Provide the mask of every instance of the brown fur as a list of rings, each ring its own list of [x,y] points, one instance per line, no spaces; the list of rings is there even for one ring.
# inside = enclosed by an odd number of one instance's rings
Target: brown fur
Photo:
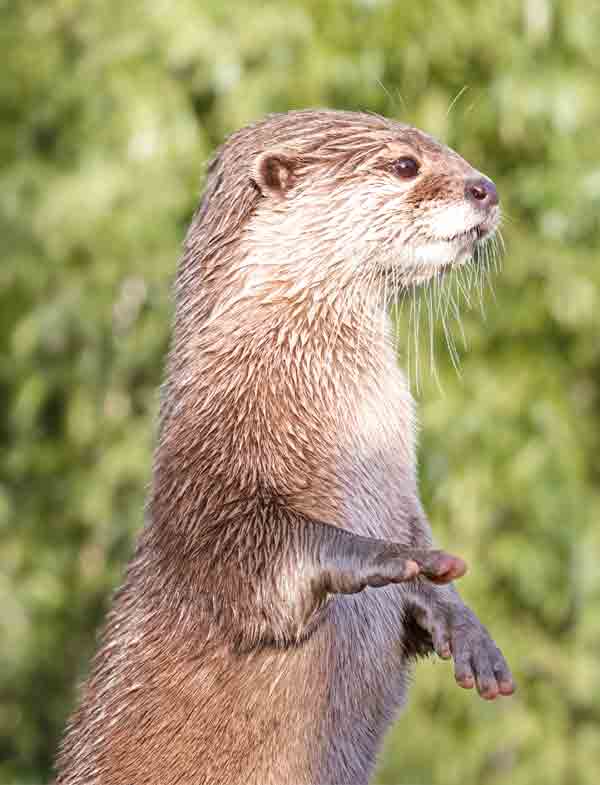
[[[367,782],[384,732],[403,703],[413,657],[435,647],[445,657],[451,644],[462,684],[476,678],[481,694],[507,692],[505,664],[483,629],[452,588],[409,577],[411,549],[430,548],[430,528],[418,501],[412,402],[385,328],[381,285],[398,248],[429,241],[437,207],[463,201],[463,180],[475,172],[466,162],[419,131],[372,115],[311,111],[270,117],[233,135],[210,163],[204,197],[190,227],[176,283],[176,316],[146,523],[121,590],[117,593],[100,648],[59,756],[57,785],[249,785],[336,785]],[[388,163],[406,153],[419,156],[422,169],[419,183],[397,184]],[[405,285],[425,268],[408,256],[403,266],[395,265],[394,281]],[[415,557],[425,575],[428,555]]]

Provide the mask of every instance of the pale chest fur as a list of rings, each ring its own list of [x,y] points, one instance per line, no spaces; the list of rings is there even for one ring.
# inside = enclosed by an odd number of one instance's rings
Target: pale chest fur
[[[389,349],[381,376],[365,388],[352,415],[352,431],[349,435],[345,459],[341,471],[345,485],[344,526],[360,533],[383,538],[401,539],[406,527],[399,525],[407,499],[413,497],[416,489],[415,460],[416,427],[413,402],[404,375],[397,366],[393,352]]]

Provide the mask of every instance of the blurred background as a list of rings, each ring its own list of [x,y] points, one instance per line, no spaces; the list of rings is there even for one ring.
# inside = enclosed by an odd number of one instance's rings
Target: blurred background
[[[415,124],[449,144],[497,182],[504,203],[506,252],[495,290],[484,292],[485,312],[464,306],[460,376],[454,370],[441,333],[435,338],[439,386],[425,370],[418,393],[422,425],[420,467],[424,500],[439,541],[471,562],[461,590],[504,648],[520,685],[514,699],[488,704],[454,686],[450,664],[432,660],[419,665],[410,704],[387,740],[377,780],[388,785],[594,785],[600,781],[600,301],[600,9],[588,0],[437,0],[410,3],[375,0],[298,0],[287,2],[24,0],[0,3],[0,231],[3,257],[0,267],[0,784],[47,783],[59,735],[94,647],[95,635],[142,520],[171,313],[170,288],[184,231],[200,195],[205,162],[227,133],[268,112],[319,106],[372,110]]]

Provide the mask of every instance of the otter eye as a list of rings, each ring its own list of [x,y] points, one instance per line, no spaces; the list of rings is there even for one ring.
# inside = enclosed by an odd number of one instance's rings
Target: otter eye
[[[395,174],[400,177],[407,179],[416,177],[419,171],[419,164],[413,157],[402,157],[393,162],[392,167]]]

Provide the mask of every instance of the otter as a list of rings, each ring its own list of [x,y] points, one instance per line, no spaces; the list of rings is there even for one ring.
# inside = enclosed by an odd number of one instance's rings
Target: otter
[[[483,625],[462,601],[453,582],[467,570],[462,559],[435,548],[417,488],[414,406],[385,315],[390,293],[408,290],[470,259],[478,245],[495,231],[500,217],[496,186],[457,154],[418,129],[372,114],[307,109],[268,117],[231,135],[209,164],[204,194],[187,234],[175,284],[175,323],[161,403],[159,433],[145,523],[121,589],[116,593],[99,649],[58,755],[56,785],[342,785],[368,782],[384,732],[403,706],[414,659],[432,652],[454,660],[456,682],[490,700],[514,692],[508,664]]]

